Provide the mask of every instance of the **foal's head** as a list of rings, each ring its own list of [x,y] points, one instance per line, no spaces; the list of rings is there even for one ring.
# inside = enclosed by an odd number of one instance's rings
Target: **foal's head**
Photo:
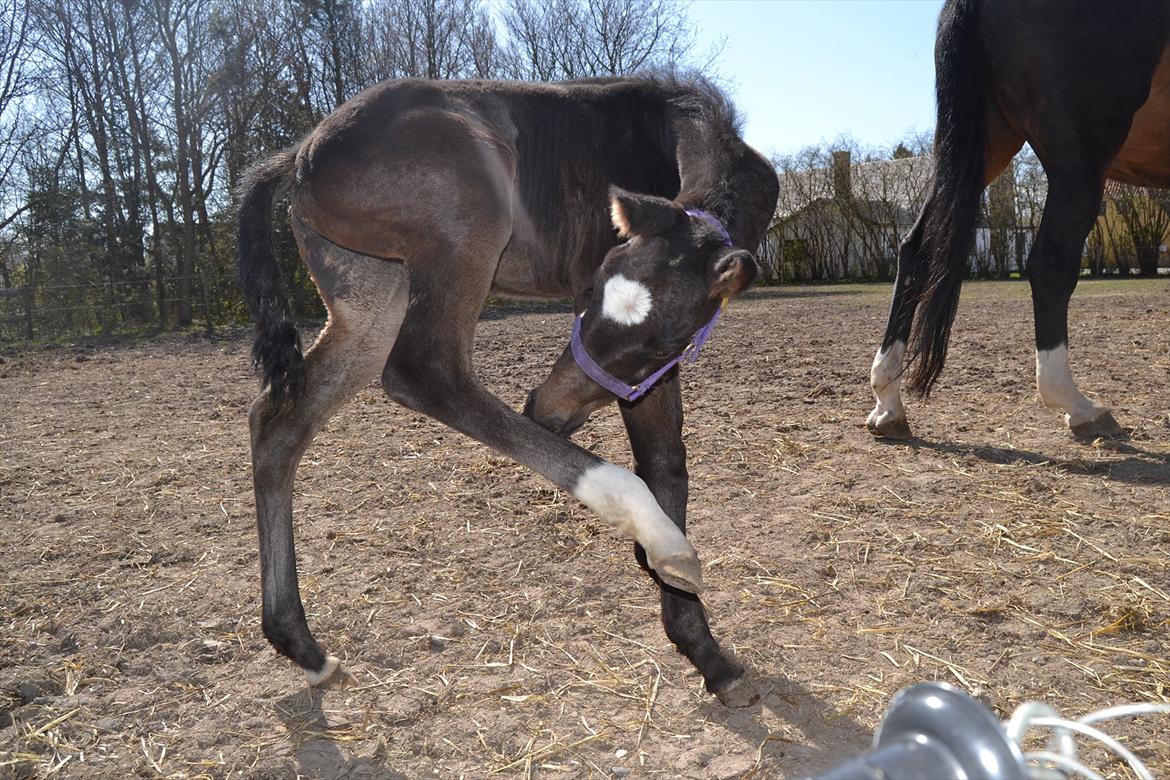
[[[595,274],[571,344],[556,362],[548,378],[530,394],[524,413],[551,431],[567,436],[581,426],[593,411],[616,399],[619,392],[638,396],[636,388],[685,351],[700,330],[710,323],[724,302],[750,285],[757,275],[757,265],[750,252],[733,247],[724,227],[711,215],[686,208],[669,199],[611,188],[611,215],[615,229],[626,241],[610,250]],[[582,368],[592,362],[596,368]],[[607,373],[610,379],[596,378]]]

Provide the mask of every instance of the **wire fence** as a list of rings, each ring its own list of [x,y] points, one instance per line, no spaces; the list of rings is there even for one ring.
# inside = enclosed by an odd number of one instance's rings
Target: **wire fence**
[[[197,275],[95,282],[59,283],[0,289],[0,343],[43,341],[69,337],[115,334],[190,324],[201,325],[208,328],[240,318],[238,303],[210,293],[206,278]]]

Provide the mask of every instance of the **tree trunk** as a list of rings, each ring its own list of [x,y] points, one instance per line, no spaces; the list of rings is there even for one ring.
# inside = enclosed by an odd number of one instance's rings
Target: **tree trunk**
[[[169,56],[173,96],[173,114],[175,123],[176,163],[179,208],[182,220],[181,252],[178,259],[177,297],[178,301],[178,325],[189,326],[192,321],[192,280],[194,273],[196,245],[195,218],[192,194],[189,142],[191,134],[187,91],[184,87],[184,67],[189,63],[178,49],[178,29],[181,23],[170,0],[156,0],[155,9],[163,44]],[[183,8],[178,13],[184,13],[189,9]]]

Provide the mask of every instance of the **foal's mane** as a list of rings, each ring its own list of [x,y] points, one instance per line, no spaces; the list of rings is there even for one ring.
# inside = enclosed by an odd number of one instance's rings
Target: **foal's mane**
[[[715,214],[735,235],[742,228],[748,241],[758,241],[763,229],[751,215],[755,212],[759,180],[774,175],[770,166],[742,142],[742,119],[724,92],[710,80],[696,73],[653,73],[635,76],[585,79],[548,85],[520,85],[526,122],[521,130],[520,188],[529,216],[549,234],[560,232],[564,251],[573,254],[591,240],[586,233],[571,228],[564,234],[563,214],[583,203],[564,202],[564,183],[571,182],[572,191],[593,198],[606,192],[611,185],[679,200],[682,204]],[[608,240],[608,214],[598,211],[593,217]],[[761,206],[770,217],[775,198]],[[546,102],[550,97],[563,103],[555,110]]]
[[[668,94],[671,105],[684,114],[706,121],[725,138],[739,138],[742,133],[742,118],[722,89],[709,79],[696,72],[683,75],[674,74],[645,76],[647,83],[656,85]]]
[[[735,188],[730,180],[742,151],[742,118],[724,92],[708,79],[700,75],[692,74],[683,77],[669,76],[662,81],[662,87],[672,93],[668,99],[678,118],[688,120],[700,139],[698,149],[687,146],[685,138],[679,138],[677,154],[680,175],[685,175],[687,167],[694,170],[693,176],[684,178],[683,189],[693,190],[679,194],[702,198],[703,208],[725,219],[733,218]]]
[[[742,138],[742,118],[721,88],[701,74],[653,76],[651,80],[667,93],[668,103],[673,111],[676,159],[681,182],[678,200],[688,206],[695,206],[716,215],[739,242],[752,248],[761,240],[773,210],[778,192],[776,174],[770,163],[745,144]]]

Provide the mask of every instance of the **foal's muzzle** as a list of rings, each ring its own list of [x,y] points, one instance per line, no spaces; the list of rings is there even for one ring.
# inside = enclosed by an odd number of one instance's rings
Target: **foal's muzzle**
[[[589,418],[594,411],[606,402],[586,404],[570,412],[551,409],[540,411],[541,405],[539,396],[542,386],[530,392],[523,410],[523,414],[534,421],[542,427],[560,436],[567,438],[577,431]]]

